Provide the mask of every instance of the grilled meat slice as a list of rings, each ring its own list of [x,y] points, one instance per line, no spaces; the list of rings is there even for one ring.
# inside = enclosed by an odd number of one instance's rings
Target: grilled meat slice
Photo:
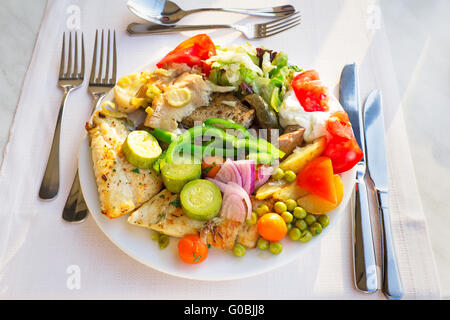
[[[296,130],[288,133],[285,133],[278,138],[278,144],[279,149],[285,152],[285,157],[286,157],[291,154],[294,149],[301,146],[303,142],[303,135],[305,130],[304,128],[300,128]]]
[[[211,118],[219,118],[231,120],[247,128],[249,128],[253,121],[255,116],[255,111],[246,106],[236,97],[231,93],[213,93],[211,96],[211,100],[208,106],[203,106],[196,109],[188,116],[182,120],[182,124],[187,127],[193,127],[196,122],[203,122]]]

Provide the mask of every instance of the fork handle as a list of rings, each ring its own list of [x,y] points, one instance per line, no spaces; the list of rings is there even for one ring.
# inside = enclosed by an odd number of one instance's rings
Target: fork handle
[[[280,8],[274,7],[263,8],[257,9],[250,9],[228,8],[203,8],[188,10],[185,11],[185,15],[199,12],[212,11],[230,12],[235,13],[254,16],[273,17],[280,17],[288,15],[295,12],[295,10],[292,6],[288,5]]]
[[[177,32],[184,31],[188,31],[210,29],[215,29],[234,28],[230,25],[225,25],[221,24],[217,25],[163,25],[144,23],[130,23],[127,28],[128,33],[132,35],[147,34],[161,34]]]
[[[59,188],[60,173],[59,158],[60,138],[61,124],[63,112],[64,107],[67,100],[68,95],[73,88],[64,87],[64,93],[58,115],[56,126],[54,132],[52,144],[46,168],[40,188],[39,192],[39,196],[41,199],[48,200],[53,199],[58,194]]]
[[[79,173],[77,169],[76,175],[72,184],[70,192],[65,204],[62,215],[63,219],[69,222],[82,222],[86,217],[88,213],[88,209],[82,194],[82,191],[79,179]],[[94,100],[93,99],[91,114],[95,111],[102,100],[105,94],[93,94]]]

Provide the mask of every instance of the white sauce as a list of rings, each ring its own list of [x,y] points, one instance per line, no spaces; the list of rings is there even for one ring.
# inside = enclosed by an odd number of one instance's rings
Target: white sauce
[[[319,137],[326,136],[328,133],[326,129],[326,122],[330,115],[338,111],[343,111],[343,109],[339,102],[333,95],[329,94],[329,111],[325,112],[318,111],[312,112],[306,112],[299,102],[293,90],[292,89],[286,93],[286,94],[279,111],[279,118],[281,126],[284,127],[291,125],[301,125],[305,130],[303,137],[306,142],[311,142]]]

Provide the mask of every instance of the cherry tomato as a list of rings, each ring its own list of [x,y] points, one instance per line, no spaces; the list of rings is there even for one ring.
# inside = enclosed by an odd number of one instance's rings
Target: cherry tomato
[[[334,204],[337,204],[337,198],[332,162],[329,157],[321,156],[316,158],[306,165],[306,166],[299,174],[297,180],[297,185],[301,188],[312,194],[322,198]]]
[[[363,153],[361,149],[354,138],[347,140],[332,138],[324,152],[323,155],[329,157],[332,161],[334,173],[338,174],[349,170],[355,166],[363,157]]]
[[[180,44],[173,50],[166,55],[161,61],[156,64],[159,69],[169,63],[185,63],[190,66],[198,66],[202,67],[203,71],[209,73],[210,66],[203,62],[217,53],[214,44],[208,35],[204,34],[199,34],[184,41]]]
[[[257,227],[259,234],[265,239],[269,241],[276,242],[282,240],[286,236],[287,232],[287,228],[286,223],[282,217],[278,214],[274,213],[265,214],[258,220]]]
[[[207,244],[201,241],[200,237],[197,235],[186,235],[180,240],[178,244],[178,248],[179,256],[183,262],[190,264],[195,264],[199,263],[203,261],[207,258],[208,253],[208,249]]]
[[[293,79],[292,83],[292,87],[297,98],[300,103],[306,112],[321,111],[329,111],[328,102],[328,89],[319,81],[319,77],[318,73],[314,70],[310,70],[299,74]]]
[[[204,176],[211,178],[215,178],[215,177],[220,169],[221,169],[221,165],[224,163],[224,159],[222,157],[216,156],[209,156],[211,157],[206,157],[202,162],[202,172]]]

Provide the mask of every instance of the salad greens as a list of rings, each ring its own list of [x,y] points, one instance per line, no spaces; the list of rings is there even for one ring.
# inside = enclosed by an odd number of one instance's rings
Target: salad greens
[[[224,47],[216,46],[216,55],[209,58],[206,62],[211,64],[211,70],[209,76],[209,80],[215,84],[223,86],[233,86],[243,95],[255,93],[259,95],[277,112],[289,87],[295,72],[300,72],[301,69],[293,65],[289,65],[287,53],[281,52],[277,52],[263,48],[256,48],[247,43],[240,46],[234,46]]]

